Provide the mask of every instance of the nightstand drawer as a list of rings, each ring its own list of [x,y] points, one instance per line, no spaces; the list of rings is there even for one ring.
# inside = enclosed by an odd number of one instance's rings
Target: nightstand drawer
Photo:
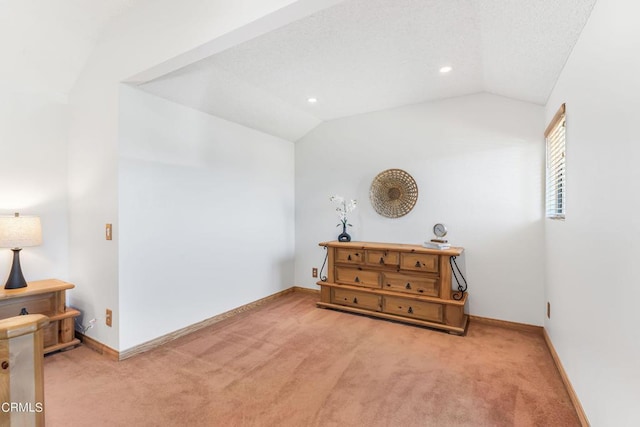
[[[380,272],[364,270],[358,268],[336,267],[336,283],[375,288],[380,288]]]
[[[439,296],[439,280],[436,278],[432,278],[421,276],[397,273],[384,273],[383,280],[383,289],[420,295],[425,295],[437,297]]]
[[[401,316],[409,317],[437,322],[443,322],[443,306],[440,304],[422,301],[386,296],[384,299],[384,312]]]
[[[401,269],[409,270],[422,271],[437,273],[438,271],[438,255],[427,254],[411,253],[401,253],[401,263],[400,265]]]
[[[343,248],[335,249],[335,263],[358,264],[363,263],[364,259],[364,250],[358,249]]]
[[[366,309],[380,311],[381,307],[381,297],[377,295],[337,288],[333,288],[332,291],[331,302],[337,304]]]
[[[399,252],[379,250],[366,250],[366,263],[370,265],[387,266],[398,266],[399,264],[400,255]]]
[[[9,300],[6,300],[2,306],[0,306],[0,319],[2,319],[17,316],[21,314],[22,309],[26,310],[28,314],[41,314],[50,315],[51,313],[55,313],[55,295],[52,293],[44,293],[44,294],[27,297],[21,297]]]

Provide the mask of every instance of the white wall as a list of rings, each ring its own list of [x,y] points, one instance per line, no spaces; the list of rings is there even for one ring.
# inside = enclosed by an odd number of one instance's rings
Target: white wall
[[[178,58],[178,63],[184,65],[185,58],[196,58],[205,51],[210,54],[275,26],[285,24],[329,5],[337,0],[244,0],[238,1],[159,0],[137,2],[123,15],[114,20],[102,36],[70,95],[71,119],[69,138],[70,276],[77,287],[70,295],[71,303],[81,309],[87,318],[99,317],[98,326],[86,332],[89,336],[115,349],[120,350],[119,330],[136,326],[121,324],[119,320],[119,302],[118,243],[119,233],[118,192],[118,89],[120,82],[158,67],[167,72],[172,70],[169,64]],[[103,325],[105,308],[113,309],[114,323],[112,329]],[[114,224],[114,241],[108,242],[104,239],[105,222]],[[241,28],[245,31],[233,32]]]
[[[640,113],[640,60],[637,54],[640,50],[640,28],[637,24],[640,4],[630,0],[598,1],[559,79],[546,108],[546,117],[548,122],[562,102],[567,102],[567,212],[565,221],[546,221],[547,282],[546,295],[552,306],[551,320],[545,320],[545,326],[592,425],[597,426],[640,426],[638,399],[640,395],[640,344],[638,329],[640,315],[637,308],[640,292],[638,285],[640,250],[640,187],[640,139],[637,124]]]
[[[171,102],[123,85],[120,100],[119,214],[120,218],[119,252],[120,314],[120,349],[125,349],[290,287],[293,281],[294,243],[294,150],[293,143]]]
[[[543,287],[544,273],[542,199],[544,156],[542,107],[488,94],[470,96],[416,105],[335,120],[322,124],[296,143],[296,284],[317,289],[310,268],[321,266],[325,254],[318,242],[336,239],[339,232],[334,207],[327,199],[331,193],[357,199],[360,205],[349,219],[354,226],[350,230],[353,240],[392,242],[419,244],[433,237],[431,229],[434,223],[443,222],[449,227],[449,241],[466,249],[464,259],[470,294],[469,312],[475,315],[539,325],[543,322]],[[414,177],[420,190],[417,205],[407,216],[390,220],[377,214],[369,202],[369,186],[379,172],[390,168],[404,169]]]
[[[23,273],[27,281],[54,278],[68,280],[68,228],[66,183],[67,175],[66,142],[68,126],[68,108],[56,98],[28,92],[1,90],[0,95],[0,215],[11,215],[15,212],[41,216],[43,244],[37,247],[24,248],[20,256]],[[0,287],[4,285],[10,269],[13,253],[8,249],[0,249]]]

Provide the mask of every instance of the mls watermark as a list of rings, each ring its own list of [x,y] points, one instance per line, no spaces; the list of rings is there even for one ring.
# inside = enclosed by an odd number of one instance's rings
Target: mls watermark
[[[0,412],[5,413],[40,413],[44,411],[44,406],[42,402],[35,402],[37,403],[29,402],[3,402],[0,406]]]

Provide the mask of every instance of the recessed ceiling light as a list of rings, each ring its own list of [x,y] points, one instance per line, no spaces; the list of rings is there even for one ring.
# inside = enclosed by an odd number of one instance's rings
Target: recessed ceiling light
[[[439,71],[444,74],[449,72],[452,71],[452,67],[450,66],[443,66],[445,67],[441,67]]]
[[[311,103],[316,103],[317,101],[317,99],[312,97],[310,98],[308,98],[308,102]]]

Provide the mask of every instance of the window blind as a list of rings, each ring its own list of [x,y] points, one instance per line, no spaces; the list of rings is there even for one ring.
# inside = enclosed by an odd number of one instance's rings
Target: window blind
[[[565,104],[562,105],[545,131],[546,147],[546,217],[553,219],[565,219],[566,196],[565,131]]]

